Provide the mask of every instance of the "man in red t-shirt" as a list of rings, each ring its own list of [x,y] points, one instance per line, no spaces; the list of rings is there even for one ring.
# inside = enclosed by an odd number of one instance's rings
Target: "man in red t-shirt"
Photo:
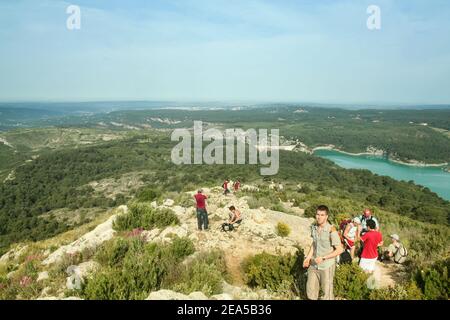
[[[233,186],[234,186],[234,192],[237,192],[239,190],[240,186],[240,181],[238,180],[236,181],[235,182]]]
[[[208,214],[206,210],[206,201],[204,201],[208,198],[207,196],[203,194],[203,190],[199,189],[197,194],[194,197],[196,201],[197,218],[198,224],[198,228],[201,232],[203,226],[204,230],[207,230],[208,228],[209,223]]]
[[[373,220],[367,220],[367,227],[368,231],[363,235],[359,238],[364,242],[363,250],[361,255],[360,266],[363,270],[372,273],[375,269],[376,262],[378,258],[378,247],[383,245],[382,234],[378,231],[376,231],[376,222]]]
[[[226,194],[230,193],[230,189],[229,191],[228,186],[229,181],[227,178],[224,182],[222,188],[223,186],[224,191],[224,195],[228,195]]]

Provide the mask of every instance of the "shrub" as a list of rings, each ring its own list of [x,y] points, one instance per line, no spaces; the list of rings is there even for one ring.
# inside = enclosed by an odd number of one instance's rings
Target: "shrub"
[[[186,193],[182,192],[183,193],[179,193],[174,199],[175,203],[183,207],[192,207],[195,203],[195,202],[192,196]]]
[[[107,267],[98,271],[88,278],[82,292],[83,297],[87,299],[141,299],[146,298],[151,291],[160,289],[163,282],[171,270],[176,269],[180,261],[194,251],[193,243],[189,239],[181,238],[175,238],[172,244],[168,245],[162,245],[154,243],[147,244],[140,238],[129,238],[111,242],[106,245],[106,252],[96,257],[101,261],[106,262]]]
[[[129,290],[132,288],[127,288],[127,285],[124,281],[122,274],[119,270],[112,268],[105,268],[105,269],[95,272],[92,276],[87,279],[82,291],[82,294],[85,299],[96,300],[121,300],[128,299],[130,295]]]
[[[6,278],[6,276],[1,276],[0,279],[0,300],[12,300],[16,299],[17,291],[17,286],[13,285],[11,280]]]
[[[353,300],[363,300],[368,298],[369,292],[366,283],[368,276],[358,265],[354,264],[346,264],[344,265],[339,265],[336,269],[334,280],[334,290],[335,296],[346,299]]]
[[[161,228],[172,225],[179,224],[179,220],[173,211],[167,208],[159,209],[154,208],[148,203],[135,203],[130,204],[130,208],[129,213],[118,216],[113,226],[115,230],[120,231],[132,230],[138,228],[143,228],[149,230],[157,227]]]
[[[277,291],[285,288],[287,282],[292,286],[294,285],[299,268],[298,257],[301,255],[294,256],[289,254],[277,256],[264,252],[248,258],[244,261],[242,266],[244,271],[246,284],[254,288],[268,289],[272,291]]]
[[[174,284],[172,288],[174,291],[181,292],[187,294],[192,292],[199,291],[203,292],[207,296],[220,293],[222,288],[222,283],[223,279],[222,274],[213,264],[207,264],[203,262],[195,262],[188,266],[182,271],[180,279],[178,283]]]
[[[226,274],[226,267],[223,252],[215,250],[215,251],[202,253],[195,257],[195,259],[186,264],[180,265],[179,268],[173,269],[167,277],[167,287],[171,288],[172,290],[188,294],[195,291],[200,291],[208,296],[220,293],[222,288],[222,283]]]
[[[261,205],[259,201],[254,197],[253,196],[249,196],[247,200],[248,205],[250,209],[259,209],[257,208],[261,207]]]
[[[422,300],[422,294],[420,290],[415,283],[411,282],[412,283],[401,285],[403,284],[398,284],[393,287],[384,288],[380,289],[372,290],[369,295],[370,300]]]
[[[449,299],[450,285],[449,275],[450,265],[450,257],[445,260],[441,260],[430,266],[426,268],[416,271],[415,280],[416,283],[423,293],[425,299],[429,300],[436,299],[442,299],[447,300]]]
[[[103,244],[96,254],[95,258],[100,264],[111,267],[117,266],[123,259],[128,251],[130,247],[129,241],[122,238],[115,238]]]
[[[162,228],[172,225],[176,225],[179,224],[179,219],[172,210],[167,208],[161,209],[152,209],[151,213],[147,214],[142,217],[142,227],[147,230],[155,228],[155,227]]]
[[[138,201],[143,202],[151,202],[155,200],[159,197],[161,196],[162,192],[158,189],[150,187],[144,187],[138,191],[137,196]]]
[[[186,238],[182,238],[176,237],[173,241],[171,245],[171,251],[176,261],[181,261],[186,257],[194,253],[195,249],[194,245],[190,239]]]
[[[282,237],[285,237],[289,235],[291,231],[289,226],[287,224],[280,222],[279,221],[276,227],[277,234]]]

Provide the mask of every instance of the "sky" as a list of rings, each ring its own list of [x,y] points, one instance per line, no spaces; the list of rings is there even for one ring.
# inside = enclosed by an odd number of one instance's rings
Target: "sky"
[[[125,100],[214,101],[353,103],[450,104],[450,0],[273,0],[127,0],[74,0],[70,2],[55,0],[0,0],[0,101],[70,101]],[[70,31],[65,24],[69,16],[65,11],[70,4],[80,6],[82,28]],[[381,11],[381,30],[369,30],[366,23],[369,16],[367,9],[369,5],[377,5]]]

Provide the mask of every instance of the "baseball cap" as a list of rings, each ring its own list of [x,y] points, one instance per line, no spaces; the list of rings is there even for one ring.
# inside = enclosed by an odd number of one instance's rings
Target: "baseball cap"
[[[394,234],[390,235],[391,238],[397,241],[401,240],[400,239],[398,235],[397,234]]]

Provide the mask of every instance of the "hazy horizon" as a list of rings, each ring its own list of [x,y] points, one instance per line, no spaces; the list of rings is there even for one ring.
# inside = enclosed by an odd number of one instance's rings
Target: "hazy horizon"
[[[450,3],[445,0],[422,1],[418,0],[319,0],[315,1],[223,0],[183,0],[123,1],[79,0],[73,3],[57,0],[27,0],[10,2],[0,0],[0,100],[5,103],[26,102],[64,103],[118,101],[166,101],[188,103],[224,102],[253,103],[283,103],[394,106],[445,105],[450,103],[450,43],[446,40],[450,33]],[[68,30],[66,24],[69,15],[65,11],[70,4],[79,5],[81,12],[81,30]],[[366,25],[368,17],[367,8],[373,4],[381,8],[381,30],[369,30]]]

